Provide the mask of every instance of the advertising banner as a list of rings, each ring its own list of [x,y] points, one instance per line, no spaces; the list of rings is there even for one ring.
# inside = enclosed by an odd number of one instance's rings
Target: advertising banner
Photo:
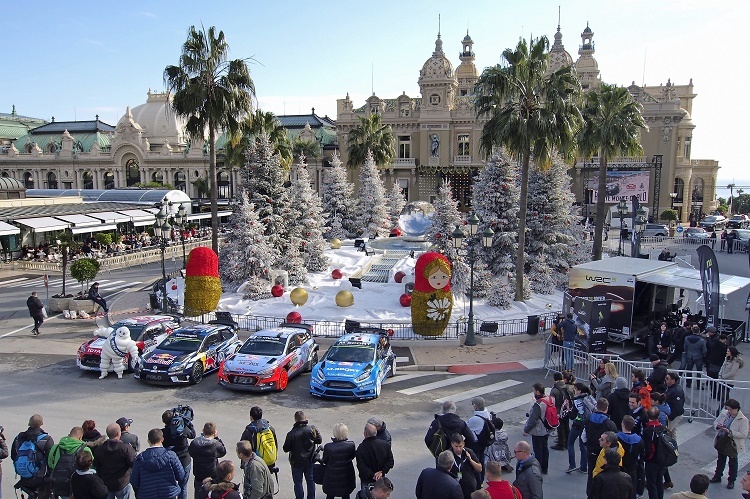
[[[716,257],[712,249],[707,245],[701,245],[696,250],[698,254],[703,296],[703,300],[707,319],[707,326],[712,326],[717,327],[719,324],[719,271]]]
[[[635,277],[631,275],[613,273],[576,268],[571,268],[570,272],[568,292],[573,300],[577,297],[589,298],[594,301],[608,301],[610,305],[610,313],[608,321],[608,333],[630,338],[635,288]]]
[[[607,176],[605,194],[605,203],[610,204],[616,204],[622,199],[626,199],[629,203],[631,196],[636,196],[641,204],[648,204],[650,173],[649,171],[608,171]],[[591,176],[588,183],[587,188],[592,190],[592,203],[598,202],[598,173]]]
[[[606,353],[606,345],[608,337],[608,329],[612,300],[595,301],[587,298],[580,297],[576,297],[574,303],[574,319],[578,327],[579,333],[584,333],[586,350],[590,353]]]

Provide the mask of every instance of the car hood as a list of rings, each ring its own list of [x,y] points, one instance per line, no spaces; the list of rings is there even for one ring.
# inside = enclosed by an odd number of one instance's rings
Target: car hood
[[[100,353],[105,344],[107,340],[106,338],[96,337],[85,342],[83,345],[86,351],[90,353]]]
[[[326,377],[347,378],[352,378],[356,377],[364,371],[369,366],[373,365],[369,362],[365,363],[349,362],[343,362],[324,360],[320,365],[319,369],[323,372]]]
[[[144,356],[143,360],[144,364],[154,364],[170,366],[170,365],[181,362],[193,354],[193,352],[187,353],[179,351],[173,351],[161,349],[156,349]]]
[[[236,354],[228,358],[224,363],[224,370],[239,373],[253,374],[278,366],[282,356],[269,356],[246,354]]]

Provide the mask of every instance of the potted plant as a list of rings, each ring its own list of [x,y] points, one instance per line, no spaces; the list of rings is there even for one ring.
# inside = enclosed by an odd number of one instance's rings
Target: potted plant
[[[669,237],[674,237],[675,234],[676,224],[678,217],[677,211],[673,209],[667,209],[662,212],[660,216],[661,220],[669,222]]]
[[[100,264],[96,259],[90,258],[81,258],[72,263],[70,267],[71,275],[74,278],[81,284],[82,290],[76,297],[69,302],[69,310],[82,310],[93,311],[94,307],[88,296],[86,288],[90,281],[94,279],[100,268]],[[86,284],[84,288],[84,280]]]

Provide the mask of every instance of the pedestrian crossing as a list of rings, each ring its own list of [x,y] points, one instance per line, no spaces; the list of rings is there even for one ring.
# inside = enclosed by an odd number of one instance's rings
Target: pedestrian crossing
[[[0,288],[15,288],[34,289],[38,291],[44,287],[44,276],[25,276],[11,279],[0,282]],[[131,281],[107,279],[98,279],[100,286],[102,296],[106,297],[122,290],[143,283],[140,281]],[[54,278],[49,280],[48,284],[50,288],[58,288],[62,286],[63,278]],[[74,279],[70,278],[66,280],[66,286],[70,292],[80,286]]]

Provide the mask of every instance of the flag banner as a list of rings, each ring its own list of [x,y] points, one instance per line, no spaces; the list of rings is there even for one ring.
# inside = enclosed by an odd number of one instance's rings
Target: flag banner
[[[703,294],[703,300],[705,307],[705,311],[707,318],[707,326],[712,326],[717,327],[719,323],[718,317],[719,311],[719,270],[718,265],[714,251],[707,245],[701,245],[697,249]]]

